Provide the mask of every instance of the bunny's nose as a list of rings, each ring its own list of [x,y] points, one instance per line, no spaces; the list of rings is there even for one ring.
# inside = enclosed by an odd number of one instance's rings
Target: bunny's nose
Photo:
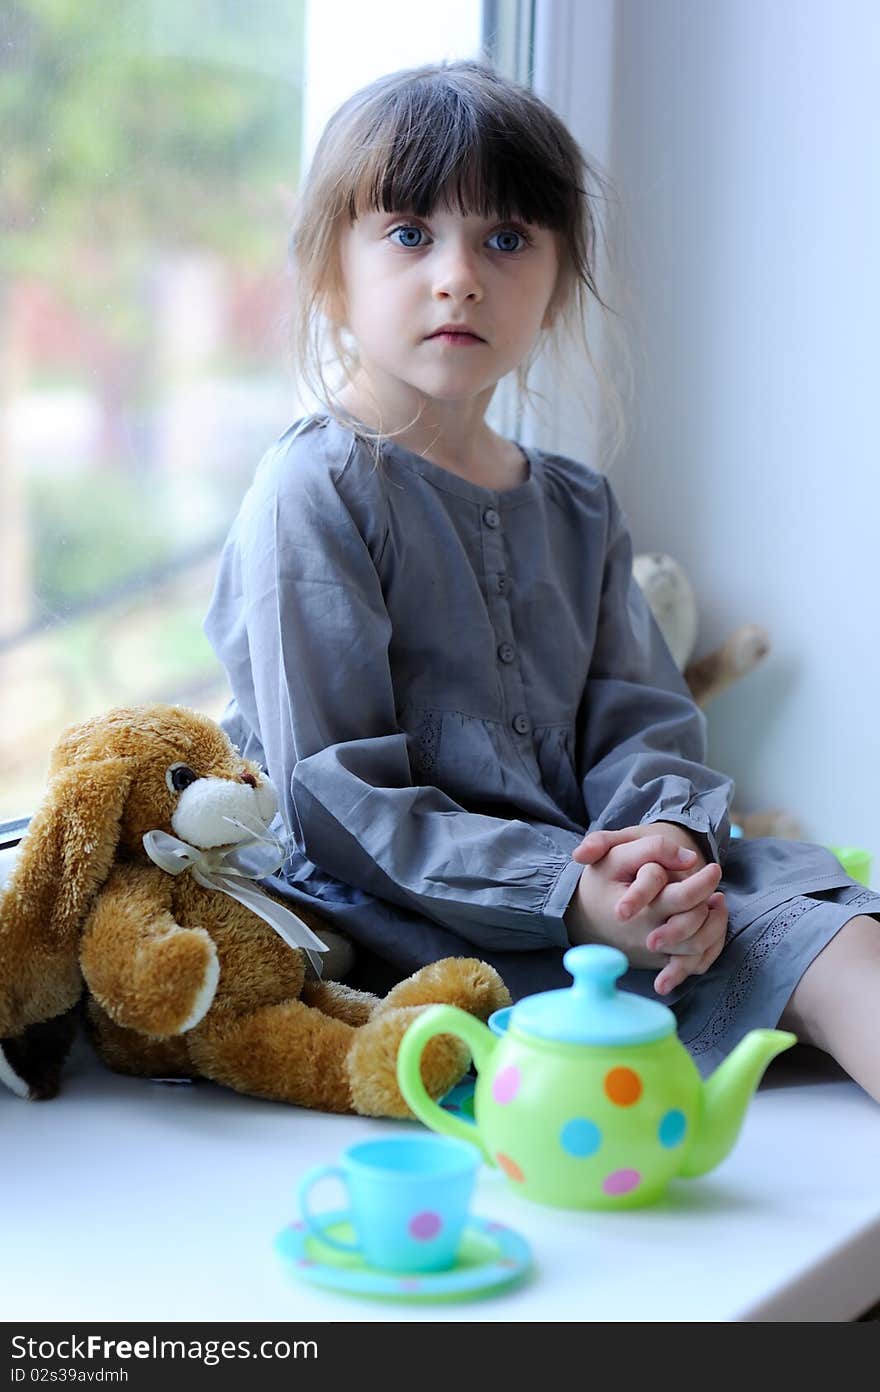
[[[241,781],[247,784],[253,788],[257,788],[257,781],[255,776],[250,773],[244,773],[242,777]]]

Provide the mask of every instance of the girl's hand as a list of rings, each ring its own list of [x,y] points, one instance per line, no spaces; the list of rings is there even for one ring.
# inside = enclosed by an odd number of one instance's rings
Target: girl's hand
[[[631,865],[633,872],[629,891],[621,897],[618,906],[619,917],[624,920],[632,917],[651,903],[670,880],[682,880],[708,864],[706,858],[686,830],[677,824],[659,821],[615,830],[604,830],[588,833],[572,853],[573,860],[586,865],[595,865],[616,847],[638,843],[628,860],[619,863]],[[678,860],[674,859],[676,846],[687,853]]]
[[[662,967],[653,985],[659,994],[666,994],[691,974],[703,974],[719,955],[726,937],[727,911],[724,897],[717,889],[722,869],[695,851],[687,832],[675,824],[653,824],[588,835],[574,853],[574,859],[587,865],[566,920],[571,941],[605,941],[623,950],[633,966]],[[628,884],[621,894],[620,883]]]
[[[663,834],[657,833],[612,847],[585,868],[565,916],[571,943],[598,941],[620,947],[635,965],[664,965],[665,958],[645,947],[648,933],[675,912],[694,905],[677,903],[675,899],[664,901],[665,912],[649,916],[647,907],[664,891],[674,877],[689,869],[697,859],[696,854]],[[704,889],[703,897],[707,898],[717,881]],[[632,911],[627,913],[627,901]],[[699,881],[696,889],[703,890]]]

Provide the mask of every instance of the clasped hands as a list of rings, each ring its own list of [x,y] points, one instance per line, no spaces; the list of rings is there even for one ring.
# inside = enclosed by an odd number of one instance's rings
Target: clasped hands
[[[573,859],[586,866],[565,917],[571,943],[598,942],[622,949],[633,967],[661,968],[653,984],[657,994],[667,994],[692,974],[703,974],[720,955],[726,936],[728,914],[724,894],[716,890],[723,871],[717,863],[707,862],[684,828],[672,823],[656,822],[612,831],[601,830],[587,834],[573,853]]]

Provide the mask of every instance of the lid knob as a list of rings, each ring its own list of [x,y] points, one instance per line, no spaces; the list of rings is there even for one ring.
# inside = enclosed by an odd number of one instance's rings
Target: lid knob
[[[574,978],[574,984],[570,989],[584,1004],[612,999],[616,993],[615,981],[628,969],[628,961],[623,952],[610,946],[594,945],[580,945],[568,949],[563,957],[563,964]]]

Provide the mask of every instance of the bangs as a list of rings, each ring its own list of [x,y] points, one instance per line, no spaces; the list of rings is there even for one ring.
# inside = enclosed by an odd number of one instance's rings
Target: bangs
[[[460,90],[452,81],[443,79],[413,83],[398,92],[381,113],[363,143],[361,158],[356,159],[347,210],[352,221],[368,212],[408,212],[428,218],[440,205],[465,215],[516,219],[556,231],[568,229],[576,219],[580,193],[577,166],[566,168],[566,154],[532,110],[517,121],[483,94]]]

